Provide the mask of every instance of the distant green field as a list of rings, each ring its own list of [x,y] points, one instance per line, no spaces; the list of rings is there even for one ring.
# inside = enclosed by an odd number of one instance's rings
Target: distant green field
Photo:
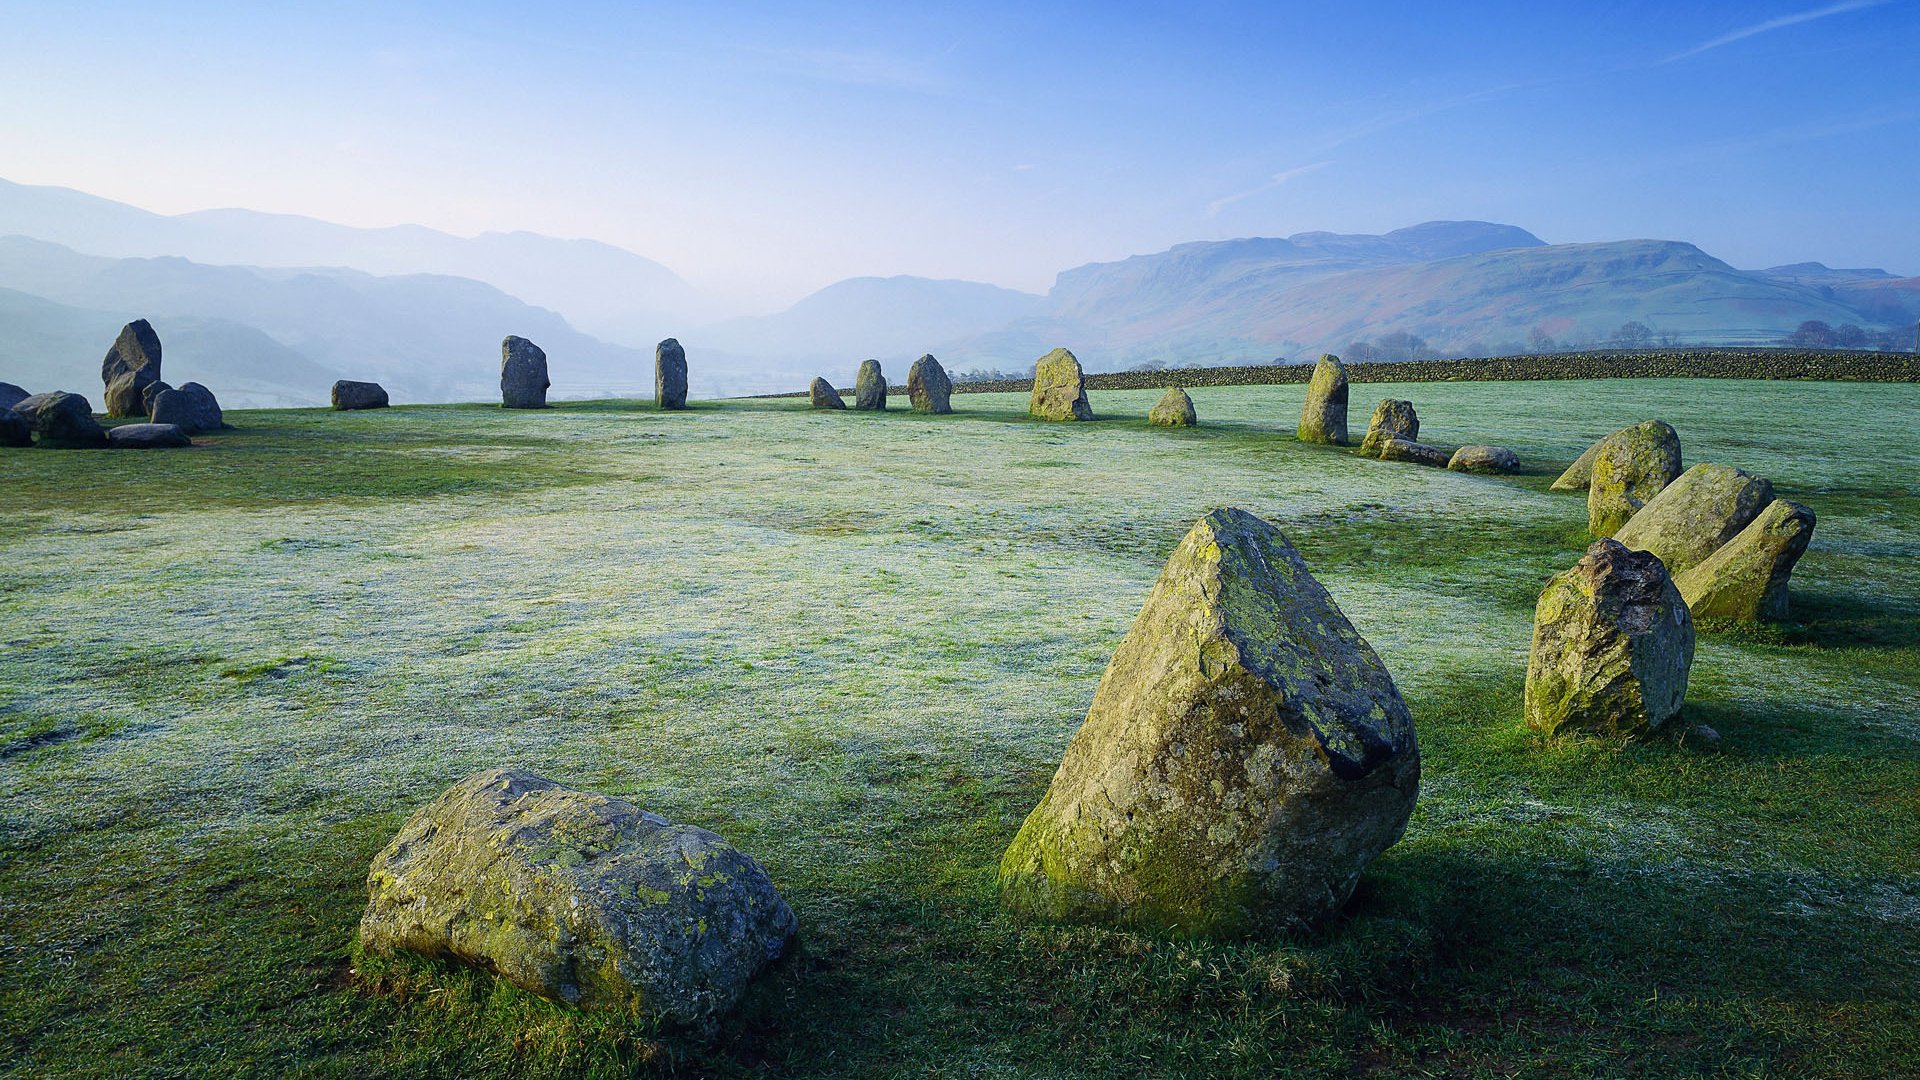
[[[1382,462],[1292,441],[1301,386],[1198,388],[1201,429],[1175,433],[1143,424],[1158,390],[1095,392],[1096,424],[1032,423],[1020,395],[965,395],[951,417],[810,412],[798,401],[735,401],[664,415],[630,402],[571,403],[538,413],[473,406],[229,413],[238,429],[168,453],[0,451],[0,1075],[507,1075],[1348,1076],[1913,1076],[1920,1066],[1920,386],[1634,379],[1630,381],[1356,386],[1356,433],[1381,393],[1415,399],[1426,442],[1507,444],[1530,465],[1525,476],[1487,479]],[[1239,505],[1280,524],[1391,669],[1416,715],[1424,757],[1423,797],[1404,841],[1375,863],[1344,918],[1310,939],[1222,944],[1015,923],[996,906],[995,864],[1083,716],[1100,673],[1176,539],[1210,507]],[[470,770],[513,764],[715,830],[760,860],[800,916],[801,937],[713,1042],[548,1004],[481,974],[414,961],[357,961],[351,952],[369,860],[409,813]],[[1703,631],[1686,719],[1719,729],[1724,747],[1534,740],[1518,724],[1534,596],[1586,546],[1584,500],[1546,491],[1556,470],[1599,434],[1656,415],[1679,429],[1687,457],[1759,471],[1820,515],[1784,627]]]

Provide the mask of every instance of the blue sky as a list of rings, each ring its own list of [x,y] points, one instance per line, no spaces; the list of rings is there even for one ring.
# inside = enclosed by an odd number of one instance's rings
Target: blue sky
[[[1810,259],[1920,274],[1920,2],[1575,3],[1059,5],[539,5],[29,4],[0,2],[0,178],[68,186],[165,212],[236,205],[371,226],[413,221],[461,233],[517,228],[618,242],[750,307],[772,308],[847,275],[913,273],[1045,290],[1058,270],[1193,240],[1314,230],[1376,232],[1435,218],[1479,218],[1521,224],[1553,243],[1651,236],[1689,240],[1741,267]]]

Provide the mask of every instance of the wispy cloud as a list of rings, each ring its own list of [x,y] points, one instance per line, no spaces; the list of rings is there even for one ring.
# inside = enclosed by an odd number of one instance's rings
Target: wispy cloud
[[[1778,17],[1742,27],[1667,57],[1663,62],[1670,63],[1685,59],[1762,34],[1842,14],[1883,5],[1891,0],[1842,0],[1821,7]]]
[[[1215,216],[1225,207],[1242,200],[1277,188],[1292,180],[1329,166],[1334,163],[1329,160],[1295,167],[1272,175],[1268,181],[1256,187],[1234,194],[1215,199],[1208,204],[1207,209],[1208,216]]]

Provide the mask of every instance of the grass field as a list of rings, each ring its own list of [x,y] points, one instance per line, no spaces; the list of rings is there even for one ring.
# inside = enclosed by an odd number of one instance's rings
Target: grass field
[[[1505,443],[1530,465],[1519,478],[1482,478],[1377,462],[1291,440],[1301,386],[1196,389],[1202,429],[1175,433],[1143,424],[1157,390],[1095,393],[1096,425],[1031,423],[1019,395],[967,395],[955,416],[816,414],[794,401],[733,401],[669,415],[604,401],[523,413],[476,406],[230,413],[235,430],[168,453],[0,450],[0,1075],[892,1075],[963,1076],[1384,1075],[1902,1076],[1920,1073],[1920,415],[1917,385],[1640,380],[1355,387],[1356,428],[1382,392],[1416,400],[1426,441]],[[1407,838],[1375,863],[1343,918],[1310,939],[1222,944],[1018,924],[998,912],[993,877],[999,854],[1039,795],[1167,552],[1198,516],[1238,505],[1280,524],[1394,673],[1420,728],[1425,783]],[[761,861],[800,917],[801,939],[713,1040],[551,1005],[471,971],[352,954],[368,862],[409,813],[467,772],[507,763],[723,834]],[[1558,467],[1607,430],[1658,415],[1679,428],[1687,457],[1752,469],[1820,515],[1784,627],[1703,629],[1686,719],[1718,728],[1725,744],[1539,742],[1518,725],[1533,599],[1586,546],[1584,500],[1546,491]]]

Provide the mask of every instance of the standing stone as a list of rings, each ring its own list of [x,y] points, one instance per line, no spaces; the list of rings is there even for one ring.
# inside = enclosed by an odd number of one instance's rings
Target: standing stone
[[[1675,585],[1696,618],[1751,620],[1782,620],[1787,617],[1790,573],[1806,549],[1817,521],[1811,509],[1787,500],[1774,500],[1728,542],[1703,561],[1678,575]]]
[[[951,382],[946,372],[934,356],[927,354],[917,359],[909,369],[907,386],[911,408],[916,411],[935,414],[947,414],[953,412],[950,404]]]
[[[1510,474],[1519,470],[1520,463],[1516,453],[1506,447],[1470,445],[1458,448],[1447,462],[1447,469],[1460,472],[1488,474]]]
[[[105,432],[92,414],[90,403],[83,396],[64,392],[53,392],[45,395],[36,395],[20,402],[22,409],[31,408],[32,423],[41,447],[68,449],[98,448],[108,445]]]
[[[867,359],[860,364],[855,385],[856,396],[854,408],[858,410],[883,411],[887,406],[887,386],[880,362],[874,359]]]
[[[1602,450],[1614,443],[1632,437],[1637,430],[1648,426],[1644,424],[1618,430],[1591,444],[1551,485],[1550,490],[1564,492],[1587,491],[1590,485],[1594,462]]]
[[[31,396],[26,390],[14,384],[4,382],[0,382],[0,409],[11,409],[20,402]]]
[[[372,862],[359,940],[376,955],[403,951],[481,966],[529,992],[557,1001],[631,1008],[646,1017],[705,1026],[734,1006],[757,971],[783,952],[796,927],[793,913],[756,862],[708,830],[676,824],[620,799],[574,790],[523,771],[496,768],[467,777],[413,815]]]
[[[341,380],[333,384],[330,396],[332,407],[337,410],[357,410],[389,407],[389,395],[380,384],[372,382]]]
[[[188,433],[179,425],[172,423],[150,423],[121,424],[108,430],[107,435],[109,447],[125,449],[143,449],[185,447],[192,445]]]
[[[1190,396],[1181,387],[1170,387],[1149,413],[1149,425],[1176,427],[1192,427],[1197,425],[1197,414]]]
[[[1691,468],[1649,500],[1613,537],[1624,546],[1656,555],[1675,577],[1706,559],[1749,524],[1773,498],[1771,482],[1736,468],[1704,463]]]
[[[144,414],[142,406],[142,390],[161,376],[161,343],[148,321],[140,319],[126,325],[103,360],[102,370],[107,418],[118,418]]]
[[[24,416],[10,408],[0,407],[0,447],[27,447],[32,445],[32,423]]]
[[[1539,599],[1524,698],[1525,724],[1544,735],[1573,729],[1606,736],[1633,736],[1657,730],[1681,710],[1696,640],[1693,620],[1669,573],[1656,556],[1631,550],[1611,538],[1594,542],[1577,565],[1551,578]]]
[[[549,385],[547,358],[543,350],[529,340],[516,336],[509,336],[504,339],[502,349],[501,388],[503,408],[539,409],[547,407],[546,396]]]
[[[197,382],[189,382],[178,388],[164,391],[153,398],[151,420],[158,424],[175,424],[190,434],[226,428],[223,413],[212,392]]]
[[[1361,453],[1378,455],[1380,446],[1389,439],[1398,438],[1418,443],[1419,421],[1414,406],[1410,401],[1394,399],[1383,399],[1376,407],[1370,420],[1369,427],[1361,446]]]
[[[817,377],[812,380],[809,390],[809,397],[812,408],[828,410],[844,410],[846,406],[838,390],[824,378]]]
[[[1344,446],[1348,440],[1347,413],[1349,386],[1346,369],[1337,356],[1326,354],[1319,359],[1309,383],[1296,438],[1302,441]]]
[[[1612,537],[1647,502],[1678,477],[1681,471],[1681,451],[1677,433],[1668,424],[1654,419],[1608,438],[1594,457],[1591,481],[1588,488],[1589,530],[1596,538]]]
[[[999,879],[1003,901],[1016,912],[1043,919],[1104,921],[1201,934],[1227,935],[1308,925],[1338,908],[1351,894],[1365,865],[1401,837],[1418,794],[1419,758],[1411,715],[1386,669],[1277,528],[1239,509],[1220,509],[1201,519],[1178,545],[1100,681],[1085,722],[1072,740],[1051,785],[1002,858]]]
[[[1389,436],[1375,444],[1374,453],[1381,461],[1410,463],[1445,469],[1449,463],[1449,454],[1443,449],[1398,436]]]
[[[151,417],[155,398],[162,392],[174,389],[171,385],[163,381],[155,381],[146,385],[142,390],[142,410],[144,415]]]
[[[1087,421],[1093,419],[1085,388],[1084,373],[1076,357],[1065,348],[1057,348],[1036,362],[1030,399],[1030,415],[1041,419],[1061,421]]]
[[[680,410],[687,408],[688,384],[688,367],[684,349],[674,337],[660,341],[656,347],[656,407],[663,410]]]

